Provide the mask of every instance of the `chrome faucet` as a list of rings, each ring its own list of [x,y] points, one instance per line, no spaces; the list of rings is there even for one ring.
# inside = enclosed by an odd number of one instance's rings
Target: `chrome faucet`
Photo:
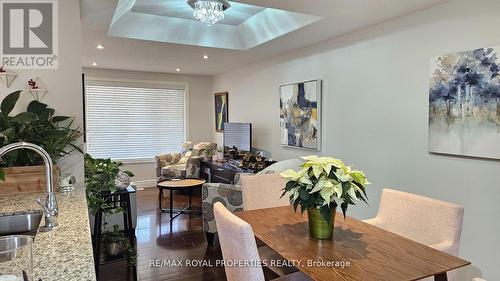
[[[58,225],[57,216],[58,218],[58,208],[55,194],[53,184],[53,176],[52,174],[53,168],[52,160],[50,156],[44,149],[37,145],[31,143],[25,142],[18,142],[16,143],[12,143],[0,148],[0,158],[4,155],[12,151],[20,149],[28,149],[33,151],[37,153],[42,157],[45,164],[46,171],[47,189],[47,196],[45,206],[41,202],[39,197],[36,202],[42,206],[44,214],[45,222],[44,230],[50,230]]]

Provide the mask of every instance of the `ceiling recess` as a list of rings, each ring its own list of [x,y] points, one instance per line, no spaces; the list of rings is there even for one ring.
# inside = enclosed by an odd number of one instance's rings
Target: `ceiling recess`
[[[225,15],[224,13],[231,5],[225,0],[188,0],[187,2],[190,7],[194,9],[193,16],[194,18],[210,26],[217,23],[224,19]]]

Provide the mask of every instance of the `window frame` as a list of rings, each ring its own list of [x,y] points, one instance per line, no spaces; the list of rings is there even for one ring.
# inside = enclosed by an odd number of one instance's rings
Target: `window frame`
[[[190,98],[189,90],[190,92],[189,83],[185,82],[162,80],[149,80],[137,79],[119,78],[100,76],[89,76],[85,75],[84,80],[84,100],[83,107],[85,115],[83,116],[85,123],[84,133],[86,134],[88,125],[86,113],[87,111],[87,104],[86,100],[87,96],[87,85],[93,81],[105,84],[107,83],[127,83],[131,85],[137,84],[136,87],[144,87],[151,86],[152,88],[160,86],[175,86],[184,88],[184,137],[184,142],[190,139],[189,122],[189,108]],[[153,163],[155,162],[154,157],[152,158],[144,157],[146,158],[124,159],[112,159],[112,160],[121,162],[124,164],[130,164]],[[87,152],[88,137],[84,144],[85,152]],[[177,152],[176,150],[171,152]]]

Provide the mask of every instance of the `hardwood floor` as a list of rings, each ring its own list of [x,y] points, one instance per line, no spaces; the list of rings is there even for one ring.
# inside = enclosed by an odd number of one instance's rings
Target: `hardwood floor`
[[[212,281],[225,280],[224,267],[215,267],[215,261],[221,258],[220,250],[207,249],[205,237],[202,226],[202,215],[190,215],[184,214],[174,219],[171,225],[168,213],[159,214],[158,209],[158,190],[154,188],[137,191],[137,223],[136,232],[138,251],[138,280],[144,281],[183,280],[208,280]],[[101,266],[99,281],[118,281],[128,280],[125,261]],[[175,200],[174,207],[182,207],[188,204],[188,196],[180,193],[174,195]],[[153,268],[150,264],[157,259],[167,262],[182,261],[182,266],[167,265]],[[186,266],[186,260],[195,260],[211,262],[212,266]],[[193,196],[193,206],[201,206],[201,196]],[[168,194],[165,195],[163,206],[168,206]]]

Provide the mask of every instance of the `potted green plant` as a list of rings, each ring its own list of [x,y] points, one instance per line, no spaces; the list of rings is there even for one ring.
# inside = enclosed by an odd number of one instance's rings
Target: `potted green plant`
[[[257,173],[266,168],[266,158],[264,157],[260,154],[259,153],[255,154],[251,152],[249,152],[244,154],[242,159],[239,165],[240,168],[253,171],[255,173]]]
[[[115,224],[112,231],[107,231],[102,234],[102,241],[105,246],[104,249],[104,253],[105,259],[110,260],[122,257],[124,257],[130,265],[136,265],[137,259],[137,255],[136,250],[132,248],[130,244],[128,239],[123,232],[124,231],[119,230],[119,226]]]
[[[329,157],[308,156],[302,158],[306,161],[301,165],[302,169],[300,171],[296,171],[289,169],[281,173],[281,176],[285,178],[287,182],[282,196],[288,193],[290,201],[293,206],[295,211],[300,204],[301,212],[307,211],[308,215],[309,227],[310,235],[317,239],[331,239],[333,235],[334,219],[339,202],[345,219],[346,212],[349,205],[354,205],[357,198],[367,204],[367,198],[365,187],[369,183],[365,175],[362,171],[354,170],[344,164],[341,160]]]
[[[107,204],[99,195],[103,192],[109,191],[109,192],[113,193],[121,189],[117,185],[117,178],[121,171],[122,172],[130,177],[135,175],[129,171],[123,171],[119,168],[122,166],[122,162],[113,161],[110,159],[95,159],[88,154],[85,154],[84,162],[85,180],[85,184],[88,206],[92,214],[95,215],[99,209],[103,210],[105,215],[109,215],[113,214],[109,209]]]
[[[22,141],[36,144],[45,149],[55,163],[62,157],[71,153],[76,150],[83,153],[80,146],[77,142],[82,134],[78,127],[73,126],[73,117],[55,115],[55,109],[51,108],[47,105],[36,100],[32,100],[28,105],[25,111],[15,114],[11,114],[21,95],[21,91],[16,91],[6,96],[2,101],[0,105],[0,146]],[[8,192],[9,188],[17,186],[19,182],[9,182],[9,178],[8,174],[21,173],[27,170],[32,179],[40,184],[40,178],[44,178],[44,167],[40,166],[38,170],[33,170],[33,167],[23,168],[27,166],[38,166],[44,163],[42,159],[34,152],[27,150],[18,150],[2,157],[3,162],[0,165],[0,179],[5,180],[7,177],[7,182],[1,183],[3,192]],[[20,178],[23,180],[29,180],[29,177],[22,176],[10,178],[13,181]],[[33,175],[34,171],[40,174]]]
[[[107,258],[114,258],[121,255],[125,246],[126,239],[123,233],[119,231],[119,225],[114,224],[112,231],[107,231],[102,233],[102,241],[104,245],[105,243],[104,253]]]
[[[122,163],[108,159],[97,159],[93,158],[88,154],[86,154],[84,167],[85,171],[85,184],[88,207],[92,215],[95,215],[100,208],[103,212],[103,217],[104,225],[107,226],[106,218],[110,215],[124,212],[121,208],[111,209],[108,203],[99,196],[102,192],[109,192],[114,193],[121,189],[120,185],[122,181],[120,179],[123,174],[131,177],[135,176],[132,172],[121,169]],[[105,244],[104,253],[109,257],[115,257],[119,253],[124,255],[131,266],[136,264],[137,253],[136,249],[132,248],[128,240],[117,225],[113,225],[113,230],[109,231],[103,232],[103,243]]]
[[[212,147],[213,146],[208,146],[207,148],[203,150],[204,159],[207,160],[213,160],[213,156],[214,156],[216,152],[216,148]]]

